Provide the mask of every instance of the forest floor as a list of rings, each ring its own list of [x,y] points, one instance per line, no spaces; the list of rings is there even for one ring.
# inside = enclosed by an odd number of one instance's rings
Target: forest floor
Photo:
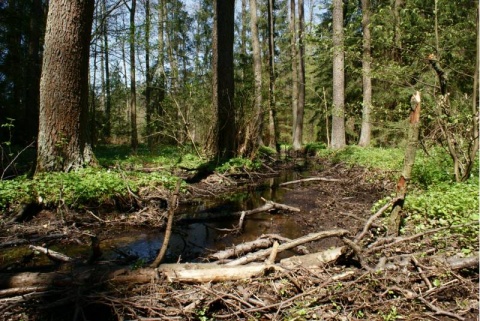
[[[395,191],[395,183],[390,179],[391,175],[341,163],[333,164],[325,160],[316,159],[318,170],[310,171],[310,176],[326,179],[287,185],[282,204],[300,208],[299,212],[289,213],[281,211],[277,215],[291,215],[303,234],[343,230],[349,231],[347,237],[333,237],[304,244],[303,250],[312,253],[332,248],[347,247],[338,259],[314,267],[277,268],[275,263],[253,278],[220,282],[169,282],[160,273],[148,274],[147,281],[131,278],[132,282],[118,283],[111,279],[93,282],[79,275],[69,264],[56,263],[56,268],[69,276],[75,286],[64,287],[58,282],[45,288],[42,284],[24,282],[22,286],[5,286],[13,283],[15,273],[21,274],[29,271],[30,257],[24,257],[16,264],[0,270],[0,316],[6,320],[282,320],[478,320],[478,255],[476,264],[462,256],[453,239],[438,241],[438,229],[415,233],[413,226],[406,226],[401,237],[386,236],[382,217],[370,222],[373,204]],[[66,210],[61,222],[53,212],[44,210],[30,222],[10,226],[1,232],[2,244],[22,239],[31,244],[42,244],[56,242],[55,235],[69,235],[60,237],[61,242],[87,242],[89,235],[100,233],[122,222],[109,221],[107,217],[93,217],[86,212],[82,222]],[[189,186],[189,196],[181,195],[181,201],[187,201],[194,196],[226,193],[273,173],[270,167],[269,173],[250,173],[240,176],[211,175]],[[140,224],[148,225],[148,208],[142,208],[130,216]],[[129,274],[150,273],[148,268],[129,267]],[[279,234],[280,226],[273,223],[268,233]],[[366,227],[368,231],[361,239],[355,239]]]

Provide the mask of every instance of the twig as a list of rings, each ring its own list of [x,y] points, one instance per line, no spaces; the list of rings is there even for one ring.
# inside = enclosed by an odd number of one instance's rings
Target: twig
[[[421,277],[424,281],[426,285],[427,285],[429,289],[432,289],[433,287],[431,283],[427,277],[426,276],[417,259],[412,254],[411,259],[411,260],[414,265],[417,269],[418,270]]]
[[[432,304],[422,297],[418,297],[418,299],[422,302],[428,307],[432,310],[433,310],[435,314],[444,315],[454,318],[458,320],[464,321],[466,319],[456,314],[442,309]]]

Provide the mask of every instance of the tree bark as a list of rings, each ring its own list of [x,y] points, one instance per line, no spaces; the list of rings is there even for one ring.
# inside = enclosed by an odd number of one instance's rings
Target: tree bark
[[[361,132],[359,142],[359,146],[365,147],[370,145],[371,137],[371,119],[370,119],[372,99],[371,61],[371,45],[370,22],[370,0],[361,0],[362,14],[363,43],[362,66],[363,92],[363,100],[362,119]]]
[[[256,0],[250,0],[250,18],[252,45],[253,53],[254,75],[255,88],[254,93],[255,116],[252,134],[252,144],[254,141],[252,152],[256,150],[258,146],[263,145],[263,141],[262,137],[263,131],[263,117],[262,92],[262,62],[260,42],[259,40],[257,11]]]
[[[94,0],[77,1],[67,0],[51,0],[49,9],[45,39],[45,47],[42,74],[40,86],[40,113],[36,173],[51,171],[68,171],[75,168],[94,163],[94,157],[90,146],[87,141],[88,135],[88,76],[90,37],[93,18]]]
[[[236,126],[234,102],[234,81],[233,58],[234,32],[234,0],[216,0],[214,3],[215,12],[214,19],[213,44],[213,105],[216,116],[216,123],[214,137],[214,153],[217,159],[225,159],[235,157],[237,153],[238,140]]]
[[[269,41],[268,39],[269,47],[269,147],[274,148],[279,152],[279,148],[278,144],[279,136],[276,111],[275,86],[276,77],[275,74],[275,19],[274,12],[275,0],[268,0],[268,33]]]
[[[305,68],[304,53],[305,51],[303,38],[304,28],[304,4],[303,0],[298,0],[298,49],[299,47],[298,54],[298,98],[294,126],[293,149],[294,151],[298,151],[302,149],[303,131],[304,114],[305,100]]]
[[[332,132],[331,147],[335,149],[343,148],[346,144],[345,131],[345,123],[344,116],[345,112],[344,103],[345,96],[344,95],[344,44],[343,21],[343,0],[333,0],[333,99],[332,122]]]

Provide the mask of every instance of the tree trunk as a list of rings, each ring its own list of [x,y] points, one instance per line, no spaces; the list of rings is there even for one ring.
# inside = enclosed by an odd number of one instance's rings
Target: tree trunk
[[[274,12],[275,0],[268,0],[268,17],[269,57],[269,147],[274,148],[279,152],[279,148],[278,143],[279,139],[279,135],[276,112],[275,85],[275,78],[276,80],[275,71],[275,19]]]
[[[342,148],[346,145],[345,130],[345,123],[344,116],[345,112],[344,107],[344,45],[343,22],[343,0],[333,0],[333,99],[332,122],[332,132],[331,147],[335,149]]]
[[[106,0],[102,0],[102,8],[103,22],[102,29],[104,46],[103,46],[105,81],[105,119],[104,136],[107,141],[111,138],[111,93],[110,83],[109,60],[109,55],[108,32],[108,20],[106,6]]]
[[[298,22],[298,41],[299,45],[298,58],[298,98],[294,126],[293,149],[294,151],[298,151],[302,148],[303,132],[304,111],[305,103],[305,76],[304,47],[303,37],[304,29],[304,4],[303,0],[298,0],[298,13],[299,17]]]
[[[214,137],[214,153],[217,159],[222,159],[235,157],[237,153],[238,140],[237,136],[234,103],[234,81],[233,58],[234,30],[234,0],[216,0],[214,3],[215,13],[214,17],[213,46],[213,106],[216,113],[216,123]]]
[[[136,67],[135,56],[135,44],[136,46],[135,37],[135,20],[136,4],[136,0],[132,0],[130,10],[130,28],[129,26],[130,34],[129,40],[130,44],[130,105],[130,109],[131,141],[131,147],[134,152],[136,152],[138,148],[137,116],[136,95],[136,78],[135,71]]]
[[[261,50],[258,31],[258,24],[256,0],[250,0],[250,17],[251,33],[253,52],[254,76],[255,87],[254,94],[255,116],[251,139],[252,139],[252,153],[256,150],[258,146],[263,145],[262,135],[263,131],[263,122],[262,89],[262,65]]]
[[[67,171],[93,162],[94,158],[91,147],[87,142],[88,132],[88,76],[90,37],[93,18],[94,0],[77,1],[65,0],[51,0],[47,21],[42,75],[40,87],[40,114],[36,173],[48,171]]]
[[[369,145],[371,140],[371,121],[370,117],[372,100],[371,62],[371,45],[370,22],[370,0],[361,0],[362,12],[363,45],[362,65],[363,93],[363,102],[362,119],[361,132],[359,142],[359,146],[365,147]]]
[[[295,0],[290,0],[290,18],[289,25],[291,37],[291,54],[292,76],[291,84],[292,88],[291,92],[292,114],[293,117],[292,122],[292,141],[294,140],[296,127],[295,125],[296,123],[298,103],[298,73],[297,50],[297,44],[296,21],[296,17]]]
[[[153,135],[152,117],[153,111],[151,99],[152,79],[152,73],[150,69],[150,30],[151,26],[150,9],[150,0],[145,0],[144,7],[145,5],[145,63],[146,83],[145,94],[146,116],[146,125],[147,145],[151,151],[153,146],[152,133]]]

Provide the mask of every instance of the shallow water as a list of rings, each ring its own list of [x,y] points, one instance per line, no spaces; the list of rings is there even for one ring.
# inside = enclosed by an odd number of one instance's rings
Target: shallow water
[[[176,218],[182,218],[174,224],[173,231],[164,262],[185,262],[200,261],[210,253],[224,249],[230,246],[257,239],[263,234],[271,233],[272,226],[275,225],[275,231],[284,237],[293,238],[301,236],[302,232],[295,223],[289,214],[279,214],[261,213],[250,215],[245,218],[243,231],[239,233],[222,231],[218,229],[231,229],[238,225],[239,216],[232,213],[256,208],[264,204],[262,197],[282,204],[285,189],[278,187],[280,183],[305,177],[308,173],[291,171],[282,173],[279,177],[267,179],[255,190],[232,195],[225,199],[204,199],[190,205],[180,207],[176,212]],[[123,252],[131,254],[146,262],[153,260],[162,244],[164,236],[163,232],[140,230],[128,230],[127,234],[108,241],[108,247],[114,247]],[[104,259],[111,259],[118,255],[113,252],[105,252]]]

